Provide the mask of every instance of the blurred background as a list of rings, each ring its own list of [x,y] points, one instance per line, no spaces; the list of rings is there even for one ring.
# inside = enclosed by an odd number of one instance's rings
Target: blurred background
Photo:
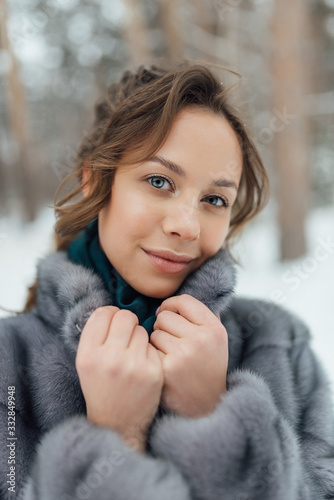
[[[332,312],[334,308],[334,112],[334,0],[119,0],[0,0],[0,306],[17,310],[23,306],[26,288],[34,278],[36,260],[50,250],[53,220],[51,206],[56,188],[71,170],[78,145],[92,124],[94,102],[111,82],[119,78],[123,70],[152,62],[179,61],[184,58],[199,59],[231,68],[242,75],[238,105],[242,108],[268,171],[272,187],[271,201],[263,214],[249,226],[234,250],[242,265],[239,272],[239,293],[269,298],[296,312],[309,324],[314,336],[314,346],[334,380],[332,364],[334,349]]]

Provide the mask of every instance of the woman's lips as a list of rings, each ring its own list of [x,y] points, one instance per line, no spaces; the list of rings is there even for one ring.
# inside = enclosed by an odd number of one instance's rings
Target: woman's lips
[[[153,253],[145,249],[144,251],[154,266],[161,271],[172,274],[180,273],[185,270],[194,259],[190,257],[173,255],[172,253],[162,252],[157,253]],[[179,259],[184,259],[183,261]]]

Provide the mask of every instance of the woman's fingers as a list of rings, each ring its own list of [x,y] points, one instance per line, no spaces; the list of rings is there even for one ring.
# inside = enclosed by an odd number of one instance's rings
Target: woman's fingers
[[[153,346],[164,354],[168,354],[171,350],[172,345],[173,341],[177,338],[169,334],[169,332],[158,329],[157,329],[152,332],[152,333],[150,337],[150,342]]]
[[[156,320],[153,326],[154,330],[163,330],[176,337],[182,338],[183,334],[189,329],[189,321],[179,314],[168,309],[162,311],[160,310]]]
[[[193,297],[184,293],[183,295],[175,296],[169,298],[162,302],[159,311],[159,315],[162,311],[167,310],[172,311],[179,314],[184,318],[190,322],[194,324],[200,325],[207,324],[212,318],[213,313],[201,302]]]
[[[133,331],[131,339],[128,348],[132,350],[138,355],[146,355],[149,342],[149,339],[148,334],[144,327],[140,326],[141,325],[136,325]]]
[[[108,336],[105,342],[106,346],[108,346],[112,349],[124,349],[128,347],[130,343],[133,332],[135,328],[139,323],[138,318],[135,314],[128,310],[120,309],[114,316],[111,324],[109,330]]]
[[[79,345],[89,351],[95,347],[105,344],[107,348],[118,349],[125,349],[133,343],[133,347],[138,349],[142,346],[147,349],[148,339],[148,335],[145,329],[138,325],[138,319],[136,315],[130,311],[112,306],[105,306],[95,310],[88,320],[82,332]],[[134,339],[131,339],[135,332],[136,334]]]
[[[87,321],[80,336],[79,349],[85,348],[89,351],[93,349],[94,347],[102,345],[104,343],[108,336],[110,326],[115,315],[119,310],[119,308],[112,306],[105,306],[97,309],[93,312]]]
[[[149,343],[148,345],[147,352],[147,356],[150,361],[159,363],[158,362],[162,363],[164,356],[165,358],[165,353],[158,349],[154,346]],[[162,365],[160,363],[160,365],[162,369]]]

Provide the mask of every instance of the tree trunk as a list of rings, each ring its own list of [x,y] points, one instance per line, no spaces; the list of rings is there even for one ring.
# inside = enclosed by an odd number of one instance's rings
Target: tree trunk
[[[27,129],[27,115],[25,103],[23,87],[20,78],[18,64],[9,39],[7,30],[8,14],[6,0],[0,0],[0,21],[1,47],[8,53],[10,60],[10,68],[5,75],[5,86],[7,94],[6,102],[8,114],[13,136],[17,144],[17,158],[13,164],[15,189],[18,193],[18,197],[21,204],[21,212],[24,219],[30,221],[34,219],[36,213],[34,199],[31,192],[31,180],[29,176],[29,149]]]
[[[190,33],[192,44],[196,51],[196,57],[210,63],[220,63],[215,54],[216,49],[215,42],[216,30],[217,26],[216,19],[216,12],[211,2],[207,3],[203,2],[203,0],[192,0],[191,3],[193,7],[193,26]]]
[[[163,29],[167,51],[167,58],[171,61],[179,61],[184,57],[185,51],[185,45],[183,36],[182,23],[179,10],[180,6],[178,0],[160,0],[160,13]]]
[[[130,62],[134,67],[151,62],[151,51],[149,47],[148,31],[144,19],[143,15],[140,9],[141,3],[134,0],[123,0],[127,10],[125,22],[123,26],[123,36],[128,45]]]
[[[274,165],[277,183],[277,192],[278,216],[281,238],[281,260],[298,258],[304,254],[306,249],[305,232],[305,223],[310,195],[308,168],[309,149],[307,128],[307,120],[304,112],[305,90],[305,83],[306,78],[304,61],[303,42],[307,36],[307,9],[304,0],[276,0],[272,23],[272,49],[271,58],[273,82],[272,109],[272,115],[268,129],[268,140],[272,137],[273,143]]]
[[[0,217],[6,212],[5,208],[7,203],[6,196],[6,181],[5,170],[5,166],[0,155]]]

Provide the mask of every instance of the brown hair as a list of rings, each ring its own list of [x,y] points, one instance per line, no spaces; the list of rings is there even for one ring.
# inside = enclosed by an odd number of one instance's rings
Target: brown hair
[[[119,81],[110,85],[106,93],[96,104],[94,125],[90,133],[85,137],[78,150],[74,171],[63,180],[55,196],[55,210],[57,221],[55,225],[56,250],[65,250],[80,230],[86,227],[109,202],[115,170],[121,166],[124,153],[133,153],[133,163],[144,161],[156,153],[166,139],[177,114],[186,107],[200,107],[221,115],[230,123],[238,138],[243,155],[243,170],[237,198],[233,208],[229,232],[226,241],[227,248],[233,236],[240,232],[244,225],[261,211],[268,198],[269,184],[265,169],[255,146],[245,126],[244,122],[231,102],[231,88],[226,87],[206,64],[185,62],[169,70],[159,68],[153,65],[148,68],[140,66],[136,72],[126,71]],[[74,178],[77,184],[74,189],[57,203],[57,197],[62,187]],[[36,302],[35,285],[30,288],[25,310],[30,309]],[[82,191],[83,186],[89,186],[88,196],[83,197]],[[84,181],[83,174],[85,169],[90,173]]]

